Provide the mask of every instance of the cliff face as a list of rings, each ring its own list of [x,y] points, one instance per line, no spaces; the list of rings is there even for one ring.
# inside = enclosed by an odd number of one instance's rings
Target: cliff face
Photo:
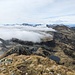
[[[54,26],[53,28],[57,31],[55,32],[48,32],[49,35],[49,33],[52,34],[54,36],[52,40],[51,38],[49,39],[39,43],[35,43],[26,41],[24,41],[17,39],[13,39],[9,41],[4,41],[3,39],[3,42],[2,47],[6,49],[4,50],[5,49],[1,49],[5,51],[5,53],[1,56],[0,57],[0,68],[4,68],[2,69],[0,69],[0,73],[3,75],[75,75],[75,47],[75,33],[74,29],[66,27],[67,26]]]

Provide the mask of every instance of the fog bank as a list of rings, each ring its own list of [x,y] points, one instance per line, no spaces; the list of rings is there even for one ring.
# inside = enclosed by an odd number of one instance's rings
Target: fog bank
[[[53,36],[45,32],[48,31],[56,31],[54,29],[50,28],[34,27],[28,26],[0,26],[0,38],[5,39],[3,40],[8,40],[14,38],[15,38],[26,41],[39,42],[41,42],[41,39],[49,37],[48,38],[50,37],[51,39],[52,37]]]

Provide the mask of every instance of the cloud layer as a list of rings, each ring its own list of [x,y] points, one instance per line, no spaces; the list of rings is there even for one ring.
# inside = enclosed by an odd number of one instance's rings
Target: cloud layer
[[[54,29],[48,28],[41,28],[31,27],[31,28],[28,26],[29,27],[25,26],[27,27],[23,26],[0,26],[0,38],[5,39],[3,40],[8,40],[14,38],[15,38],[26,41],[39,42],[43,41],[42,40],[42,39],[47,38],[52,38],[53,36],[45,32],[48,31],[56,31]]]

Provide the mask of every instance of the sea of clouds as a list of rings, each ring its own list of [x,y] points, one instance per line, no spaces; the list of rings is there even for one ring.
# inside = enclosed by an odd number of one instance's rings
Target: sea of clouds
[[[44,27],[40,27],[39,25],[39,27],[25,26],[0,26],[0,38],[4,39],[5,40],[11,40],[9,39],[15,38],[26,41],[39,42],[41,42],[41,39],[48,37],[54,37],[50,34],[46,33],[47,31],[51,31],[55,32],[55,30],[51,28]]]

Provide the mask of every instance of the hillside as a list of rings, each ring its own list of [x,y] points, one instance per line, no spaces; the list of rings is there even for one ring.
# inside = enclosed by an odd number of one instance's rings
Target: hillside
[[[0,46],[1,50],[0,51],[3,51],[4,49],[4,53],[0,56],[0,75],[75,75],[75,47],[75,33],[74,29],[64,26],[62,26],[56,25],[58,26],[54,26],[53,29],[57,30],[53,32],[49,31],[44,32],[53,36],[52,38],[50,37],[46,37],[40,42],[35,42],[37,43],[30,41],[26,41],[15,38],[11,39],[12,40],[7,40],[0,39],[1,40],[2,40],[1,47]]]

